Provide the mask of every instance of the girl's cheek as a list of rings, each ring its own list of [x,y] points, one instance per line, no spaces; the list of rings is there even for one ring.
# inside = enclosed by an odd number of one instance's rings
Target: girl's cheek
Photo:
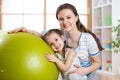
[[[56,51],[55,47],[52,47],[53,50]]]

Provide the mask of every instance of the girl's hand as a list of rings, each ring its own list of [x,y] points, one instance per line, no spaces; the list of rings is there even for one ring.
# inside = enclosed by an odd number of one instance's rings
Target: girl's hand
[[[21,27],[17,28],[8,32],[8,34],[19,32],[27,32],[27,29],[24,27]]]
[[[57,61],[57,57],[55,57],[52,53],[48,53],[47,55],[46,53],[46,57],[49,61],[53,62],[56,62]]]
[[[76,69],[69,72],[68,71],[68,75],[73,74],[71,73],[75,73],[82,76],[86,75],[87,73],[86,69],[77,64],[73,65],[77,68]]]

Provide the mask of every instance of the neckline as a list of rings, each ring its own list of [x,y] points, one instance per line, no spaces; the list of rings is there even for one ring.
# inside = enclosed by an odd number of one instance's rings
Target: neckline
[[[81,37],[82,35],[82,31],[79,37],[77,45],[74,49],[75,49],[79,46]],[[70,46],[69,45],[68,38],[67,39],[67,34],[65,34],[66,41],[66,45]]]
[[[76,45],[75,49],[79,46],[81,37],[82,35],[82,31],[79,37],[77,47]]]

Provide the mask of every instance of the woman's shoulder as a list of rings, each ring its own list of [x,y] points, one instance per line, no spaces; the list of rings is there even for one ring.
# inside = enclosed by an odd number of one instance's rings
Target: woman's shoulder
[[[81,35],[80,39],[82,40],[86,40],[93,39],[93,37],[90,33],[82,32]]]
[[[86,32],[82,32],[82,36],[88,36],[86,37],[93,36],[91,34]]]

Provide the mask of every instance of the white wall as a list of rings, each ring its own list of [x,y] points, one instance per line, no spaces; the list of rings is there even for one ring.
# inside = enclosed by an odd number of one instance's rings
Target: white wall
[[[112,9],[112,13],[113,17],[112,15],[113,21],[114,22],[112,22],[114,26],[117,25],[117,20],[120,19],[120,7],[119,9],[120,5],[120,0],[112,0],[113,5]]]
[[[120,7],[119,9],[120,5],[120,0],[112,0],[113,4],[112,11],[112,16],[113,14],[112,19],[113,17],[112,21],[113,19],[112,23],[114,27],[115,26],[119,23],[116,21],[120,20]],[[112,72],[117,73],[119,73],[120,75],[120,51],[119,54],[114,53],[116,54],[112,53],[112,61],[114,62],[112,66],[114,71]]]

